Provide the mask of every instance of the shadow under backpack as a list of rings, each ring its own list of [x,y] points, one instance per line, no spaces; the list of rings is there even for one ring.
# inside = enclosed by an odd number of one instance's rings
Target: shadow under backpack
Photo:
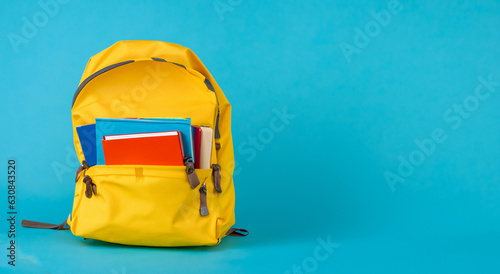
[[[231,131],[231,106],[218,85],[203,64],[191,50],[180,45],[156,41],[121,41],[92,57],[87,64],[78,88],[73,98],[72,111],[72,121],[75,149],[81,165],[76,172],[76,184],[72,211],[67,220],[59,225],[23,220],[22,225],[26,227],[65,230],[70,229],[73,234],[84,238],[129,245],[152,246],[184,246],[217,245],[224,236],[247,236],[249,231],[231,227],[235,223],[234,208],[235,198],[233,181],[234,159]],[[85,160],[76,127],[95,123],[95,118],[124,118],[128,117],[152,118],[157,117],[190,117],[193,125],[209,126],[213,131],[210,169],[195,169],[192,162],[186,161],[184,166],[130,165],[96,165],[89,167]]]

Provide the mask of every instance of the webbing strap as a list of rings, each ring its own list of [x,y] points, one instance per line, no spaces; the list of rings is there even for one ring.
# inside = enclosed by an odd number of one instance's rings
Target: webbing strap
[[[243,237],[248,236],[249,234],[248,230],[240,228],[232,228],[227,231],[229,232],[226,232],[226,236]]]
[[[23,227],[34,228],[45,229],[64,230],[68,230],[71,228],[67,227],[66,228],[67,222],[68,221],[65,221],[61,224],[59,225],[47,223],[37,222],[36,221],[22,220],[21,224]]]

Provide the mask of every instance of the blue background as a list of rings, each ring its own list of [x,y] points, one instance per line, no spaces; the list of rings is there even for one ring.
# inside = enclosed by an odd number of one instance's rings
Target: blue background
[[[478,100],[474,92],[481,83],[478,77],[500,82],[500,4],[495,1],[445,1],[401,1],[402,11],[392,15],[389,23],[377,30],[372,12],[387,10],[389,1],[276,1],[220,1],[231,8],[223,12],[215,10],[214,1],[72,1],[59,5],[59,10],[18,46],[11,43],[13,35],[22,36],[23,25],[45,10],[35,1],[2,1],[0,5],[1,147],[2,170],[0,212],[7,212],[6,161],[11,158],[17,159],[17,267],[7,266],[7,221],[0,221],[0,269],[37,272],[90,271],[106,273],[133,273],[141,271],[271,272],[282,273],[299,265],[303,272],[334,273],[497,272],[500,238],[500,146],[499,142],[500,88],[481,89],[488,99]],[[74,187],[73,178],[77,164],[73,147],[70,111],[72,98],[89,57],[120,40],[159,40],[177,43],[192,49],[209,69],[233,106],[233,132],[237,170],[235,177],[237,200],[236,209],[237,225],[252,231],[248,238],[227,238],[217,247],[173,248],[126,247],[94,241],[84,241],[68,232],[20,228],[20,218],[59,223],[65,219],[71,210]],[[437,128],[447,137],[425,156],[414,141],[429,139]],[[337,244],[327,258],[314,258],[315,250],[321,247],[317,238]],[[293,116],[281,130],[271,130],[270,125],[284,109]],[[355,42],[357,27],[364,32],[367,25],[371,30],[369,40]],[[454,112],[453,105],[470,104],[465,118]],[[398,167],[413,156],[412,172],[400,173]],[[346,58],[341,48],[343,42],[357,49]],[[386,176],[388,172],[401,178],[392,187]],[[250,137],[260,141],[258,149],[249,144]]]

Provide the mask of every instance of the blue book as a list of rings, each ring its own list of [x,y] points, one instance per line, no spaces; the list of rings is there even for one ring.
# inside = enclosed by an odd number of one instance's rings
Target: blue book
[[[181,135],[185,157],[193,157],[190,159],[194,159],[193,154],[192,132],[191,127],[191,118],[179,119],[118,119],[96,118],[96,141],[97,161],[97,165],[105,165],[105,159],[102,146],[102,142],[103,136],[112,135],[142,133],[172,131],[177,130],[181,132]]]
[[[97,161],[96,144],[96,128],[95,124],[88,124],[90,125],[85,125],[77,127],[76,129],[85,160],[89,167],[96,165]]]

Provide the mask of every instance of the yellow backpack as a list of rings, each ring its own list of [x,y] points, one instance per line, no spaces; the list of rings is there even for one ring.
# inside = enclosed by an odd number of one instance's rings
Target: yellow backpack
[[[224,236],[247,236],[249,231],[230,227],[235,223],[234,210],[235,197],[233,183],[234,156],[231,132],[231,106],[216,82],[196,55],[189,49],[175,44],[156,41],[121,41],[92,57],[89,61],[73,98],[72,115],[74,142],[77,155],[82,164],[76,174],[76,185],[72,212],[64,224],[56,225],[23,220],[22,225],[26,227],[66,230],[66,224],[75,236],[129,245],[156,246],[176,246],[217,245]],[[156,118],[161,117],[190,117],[192,124],[210,127],[214,131],[210,169],[196,169],[189,163],[185,166],[116,165],[96,165],[89,168],[85,161],[76,128],[80,126],[95,123],[95,118],[124,118],[128,117]]]

